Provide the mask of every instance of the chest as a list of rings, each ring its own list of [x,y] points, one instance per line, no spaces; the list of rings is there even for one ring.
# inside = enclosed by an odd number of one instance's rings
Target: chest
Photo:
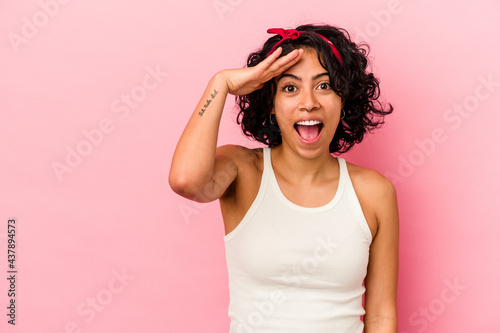
[[[298,212],[285,205],[264,199],[259,209],[246,216],[238,230],[226,244],[226,253],[241,270],[246,272],[251,280],[265,281],[272,285],[294,287],[300,286],[310,288],[328,288],[356,286],[361,284],[365,276],[368,262],[370,241],[361,226],[361,222],[347,210],[339,208],[338,213],[329,212],[313,214]]]
[[[339,180],[338,178],[320,182],[315,184],[305,183],[292,183],[276,176],[276,183],[281,193],[291,202],[299,206],[312,208],[316,207],[320,207],[325,205],[332,201],[336,194],[338,186]]]

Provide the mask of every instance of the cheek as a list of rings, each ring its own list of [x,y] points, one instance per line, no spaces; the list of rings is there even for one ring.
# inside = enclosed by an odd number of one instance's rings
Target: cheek
[[[323,105],[331,110],[340,110],[342,107],[342,100],[339,96],[334,93],[332,93],[328,96],[325,96],[324,100],[323,98]]]
[[[287,101],[288,102],[284,102],[275,104],[274,109],[274,113],[279,122],[283,124],[283,125],[288,122],[291,121],[295,108],[296,108],[294,104]]]
[[[284,111],[288,110],[296,105],[296,103],[293,98],[289,98],[281,97],[278,95],[276,96],[275,97],[273,103],[275,109],[283,110]]]
[[[336,119],[331,121],[329,126],[327,128],[323,128],[325,131],[326,136],[330,142],[332,140],[339,127],[340,123],[340,121],[337,116],[337,118]]]

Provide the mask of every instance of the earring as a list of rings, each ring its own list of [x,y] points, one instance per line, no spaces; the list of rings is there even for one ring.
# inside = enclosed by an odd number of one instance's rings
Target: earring
[[[341,120],[344,119],[345,115],[346,114],[344,109],[342,107],[341,112],[341,117],[340,118]]]
[[[269,116],[269,120],[271,125],[275,125],[277,122],[275,117],[274,116],[275,121],[273,123],[273,114],[270,114]]]

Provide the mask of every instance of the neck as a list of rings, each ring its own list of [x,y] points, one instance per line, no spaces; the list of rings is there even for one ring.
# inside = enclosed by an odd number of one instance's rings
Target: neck
[[[294,179],[300,182],[309,182],[320,181],[332,175],[332,163],[336,166],[337,164],[335,158],[330,155],[329,151],[326,151],[314,156],[307,158],[302,156],[290,149],[286,149],[282,143],[281,145],[272,149],[272,154],[273,168],[279,171],[280,174],[287,175],[287,179]]]

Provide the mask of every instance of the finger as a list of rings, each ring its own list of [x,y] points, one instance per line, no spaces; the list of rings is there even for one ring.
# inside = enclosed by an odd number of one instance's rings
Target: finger
[[[267,68],[279,57],[282,52],[282,48],[280,47],[277,48],[277,49],[262,61],[261,61],[259,65],[263,66],[266,68]]]
[[[255,67],[256,70],[262,70],[260,77],[265,79],[266,81],[281,74],[282,73],[299,61],[304,51],[303,49],[296,49],[284,56],[278,59],[277,58],[282,52],[281,47],[279,47],[277,51],[273,52],[269,57],[264,60]]]
[[[296,49],[291,52],[285,56],[275,61],[275,64],[279,67],[290,65],[290,66],[294,64],[299,61],[304,51],[303,49]]]
[[[268,69],[273,72],[274,76],[276,76],[282,73],[294,65],[300,60],[303,53],[303,49],[298,49],[293,51],[289,54],[281,58],[274,62],[272,66]]]
[[[297,56],[300,56],[301,53],[298,53],[297,49],[284,56],[283,57],[278,59],[278,58],[282,53],[282,48],[278,47],[275,51],[257,65],[259,67],[264,71],[273,70],[277,69],[272,65],[276,64],[277,62],[279,64],[278,68],[282,66],[282,64],[286,63],[292,60]],[[272,70],[271,67],[272,66],[274,67],[273,68]],[[299,51],[301,50],[300,48]]]

